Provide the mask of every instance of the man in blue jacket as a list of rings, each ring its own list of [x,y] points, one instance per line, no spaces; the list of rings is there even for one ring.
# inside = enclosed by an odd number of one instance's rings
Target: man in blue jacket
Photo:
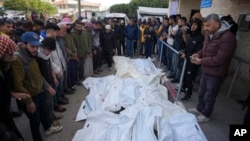
[[[127,50],[126,54],[127,53],[126,55],[132,57],[134,53],[133,54],[134,43],[137,39],[138,37],[137,33],[138,35],[138,28],[133,19],[130,19],[129,23],[125,28],[126,45]]]

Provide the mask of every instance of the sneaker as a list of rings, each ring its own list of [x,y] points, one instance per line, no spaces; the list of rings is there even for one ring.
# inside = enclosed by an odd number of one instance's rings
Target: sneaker
[[[201,114],[202,115],[197,116],[197,121],[200,123],[208,122],[209,120],[209,118]]]
[[[187,102],[191,100],[191,96],[186,94],[183,98],[181,98],[182,103],[183,102]]]
[[[53,125],[53,123],[49,129],[45,131],[45,135],[48,135],[46,136],[53,134],[53,133],[57,133],[61,131],[62,131],[63,127],[62,125]]]
[[[195,108],[189,108],[187,111],[194,114],[203,115]]]

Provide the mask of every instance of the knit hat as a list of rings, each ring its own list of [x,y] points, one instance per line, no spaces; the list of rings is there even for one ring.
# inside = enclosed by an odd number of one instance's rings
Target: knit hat
[[[110,30],[111,28],[111,26],[107,24],[105,27],[105,29],[106,29]]]
[[[7,54],[14,53],[16,51],[17,47],[17,45],[9,38],[5,36],[0,35],[0,56],[4,56],[2,55]]]
[[[63,18],[61,21],[61,23],[68,24],[72,24],[73,23],[71,19],[66,17],[67,18]]]
[[[91,22],[87,22],[85,25],[86,28],[89,27],[93,29],[94,27],[94,26]]]
[[[43,39],[41,47],[43,47],[44,48],[52,51],[56,49],[56,40],[54,38],[50,37],[47,37]]]

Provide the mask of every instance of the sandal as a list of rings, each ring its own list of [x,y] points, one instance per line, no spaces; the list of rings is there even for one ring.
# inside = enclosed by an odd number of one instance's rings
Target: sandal
[[[54,111],[59,112],[65,112],[66,110],[67,109],[61,106],[58,106],[54,108]]]
[[[58,100],[58,104],[61,105],[65,105],[69,104],[69,101],[65,99],[61,98],[63,99]]]

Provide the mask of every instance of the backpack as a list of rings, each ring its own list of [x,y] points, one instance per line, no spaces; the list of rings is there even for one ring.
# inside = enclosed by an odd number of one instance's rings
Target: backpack
[[[28,73],[29,68],[28,64],[28,60],[19,52],[14,52],[14,56],[16,56],[20,58],[23,63],[24,67],[25,77]]]

